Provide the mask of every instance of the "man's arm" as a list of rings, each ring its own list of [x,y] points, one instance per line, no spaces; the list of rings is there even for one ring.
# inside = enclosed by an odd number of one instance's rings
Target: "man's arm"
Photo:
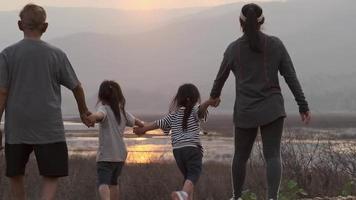
[[[91,114],[87,107],[85,100],[85,96],[84,91],[81,85],[82,84],[77,84],[79,85],[72,90],[72,91],[77,103],[78,108],[80,115],[80,117],[83,123],[89,127],[94,126],[94,124],[88,120],[88,116]]]
[[[6,88],[0,88],[0,121],[1,123],[3,113],[5,109],[8,93]],[[2,150],[3,149],[2,144],[2,132],[0,128],[0,150]]]

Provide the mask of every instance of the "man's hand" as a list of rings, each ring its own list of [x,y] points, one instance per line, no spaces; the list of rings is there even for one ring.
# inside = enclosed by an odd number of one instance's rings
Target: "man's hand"
[[[81,114],[81,120],[83,123],[84,124],[89,128],[90,127],[94,127],[95,123],[96,122],[92,122],[92,121],[89,117],[92,113],[89,111],[84,112],[86,113]]]
[[[312,112],[308,111],[304,113],[300,113],[301,119],[304,124],[308,125],[311,120],[311,113]]]
[[[92,115],[87,116],[87,120],[88,120],[90,124],[95,124],[97,121],[97,119],[95,115],[94,114],[90,114]]]
[[[220,97],[214,98],[211,97],[209,100],[210,104],[210,106],[215,107],[215,108],[219,106],[221,101]]]

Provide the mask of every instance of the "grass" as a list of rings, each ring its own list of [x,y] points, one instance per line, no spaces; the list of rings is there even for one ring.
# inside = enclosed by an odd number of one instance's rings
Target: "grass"
[[[162,200],[169,199],[170,192],[179,189],[183,180],[179,171],[174,163],[158,163],[154,164],[134,164],[126,165],[122,173],[120,184],[122,197],[126,200]],[[56,199],[67,200],[74,200],[87,199],[85,200],[97,199],[96,184],[96,178],[95,157],[81,157],[73,156],[70,160],[70,173],[69,177],[61,179],[59,188]],[[227,200],[231,193],[231,187],[229,181],[229,166],[216,163],[210,163],[205,165],[204,172],[197,187],[197,194],[196,199],[221,199],[223,195]],[[28,165],[26,178],[26,182],[28,194],[31,200],[39,199],[38,195],[40,187],[40,179],[38,175],[35,159],[31,159]],[[9,189],[7,180],[2,175],[0,178],[0,199],[9,199],[8,193]],[[4,161],[1,157],[0,170],[4,169]],[[227,194],[222,194],[216,191],[225,191]]]
[[[319,143],[315,139],[316,145],[311,146],[305,145],[293,145],[293,139],[287,137],[282,146],[283,168],[284,168],[281,195],[284,195],[284,199],[295,200],[295,196],[302,197],[295,192],[302,191],[306,193],[306,197],[325,196],[356,195],[356,189],[355,184],[349,184],[356,180],[356,150],[354,145],[345,146],[342,150],[335,151],[333,143]],[[163,161],[147,164],[128,164],[124,168],[120,182],[121,194],[124,200],[168,200],[171,192],[179,189],[183,180],[174,162],[168,162]],[[91,156],[71,156],[70,161],[70,173],[69,177],[61,179],[57,199],[64,200],[86,200],[97,199],[96,184],[96,176],[95,157]],[[231,198],[231,186],[230,167],[229,163],[207,162],[204,166],[203,172],[196,189],[195,199],[200,200],[222,200]],[[248,171],[246,183],[246,187],[260,199],[264,199],[266,193],[265,170],[265,164],[261,154],[261,145],[259,141],[255,146],[257,154],[251,158],[247,169]],[[26,179],[26,183],[29,199],[37,200],[40,187],[40,179],[38,175],[37,168],[34,158],[31,158],[27,168]],[[9,189],[8,184],[8,180],[4,178],[4,157],[0,154],[0,171],[2,174],[0,177],[0,199],[9,199],[8,195]]]

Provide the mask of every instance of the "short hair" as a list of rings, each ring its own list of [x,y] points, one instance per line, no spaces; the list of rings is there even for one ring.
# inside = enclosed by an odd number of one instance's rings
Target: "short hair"
[[[24,7],[21,11],[19,15],[20,18],[23,23],[24,27],[31,30],[39,29],[41,25],[42,25],[47,22],[46,21],[47,14],[44,8],[38,5],[30,3],[25,6]]]

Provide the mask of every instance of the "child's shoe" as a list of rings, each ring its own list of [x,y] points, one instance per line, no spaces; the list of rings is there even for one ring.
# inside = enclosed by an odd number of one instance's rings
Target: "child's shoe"
[[[171,198],[172,196],[172,200],[188,200],[188,194],[186,192],[182,191],[174,191],[176,192],[172,192]]]

